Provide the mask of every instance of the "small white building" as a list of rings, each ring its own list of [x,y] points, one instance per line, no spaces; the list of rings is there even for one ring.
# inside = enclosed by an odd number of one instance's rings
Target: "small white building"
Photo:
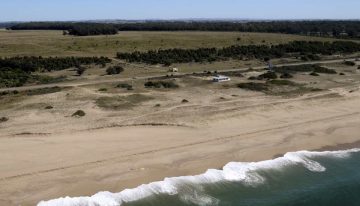
[[[231,81],[231,79],[229,77],[221,75],[220,75],[213,77],[213,82],[222,82]]]

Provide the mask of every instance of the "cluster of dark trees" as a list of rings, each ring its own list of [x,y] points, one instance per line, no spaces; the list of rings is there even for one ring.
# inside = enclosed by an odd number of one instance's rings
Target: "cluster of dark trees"
[[[113,35],[118,33],[118,29],[112,24],[96,23],[76,23],[56,22],[31,22],[27,23],[23,23],[12,26],[7,29],[16,30],[61,30],[65,31],[64,34],[79,36],[102,35]]]
[[[42,57],[29,57],[26,56],[22,57],[0,58],[0,68],[8,67],[15,69],[19,69],[26,72],[33,72],[41,70],[45,70],[50,71],[67,69],[73,67],[78,67],[81,65],[88,65],[93,64],[105,66],[106,64],[111,62],[111,59],[104,57],[50,57],[46,58]]]
[[[311,72],[320,73],[331,74],[335,74],[337,73],[335,70],[320,66],[321,65],[313,64],[308,64],[304,65],[297,65],[289,66],[277,67],[273,68],[274,71],[280,73],[287,74],[299,72]]]
[[[109,24],[89,24],[83,23],[81,24],[76,24],[71,27],[68,31],[70,35],[81,36],[100,35],[114,35],[118,33],[118,30],[113,25]]]
[[[16,24],[17,23],[11,22],[0,22],[0,28],[8,28]]]
[[[149,22],[129,24],[120,24],[116,25],[119,31],[145,31],[143,30],[152,31],[172,31],[185,30],[208,31],[229,31],[252,32],[278,33],[316,35],[323,36],[335,36],[339,37],[341,36],[360,37],[360,21],[327,21],[274,21],[240,22],[218,21],[193,21],[187,22],[183,21],[167,22]]]
[[[315,54],[328,55],[339,53],[354,53],[360,51],[360,44],[358,43],[347,41],[326,42],[308,41],[296,41],[285,44],[275,45],[270,46],[264,45],[231,46],[219,49],[215,48],[185,49],[172,49],[155,51],[126,53],[118,53],[117,56],[119,59],[123,59],[129,62],[141,62],[149,64],[161,64],[168,65],[174,63],[201,62],[209,62],[221,60],[226,60],[231,58],[236,59],[252,58],[259,59],[280,58],[293,53],[301,55]]]
[[[57,22],[34,22],[17,24],[17,25],[9,27],[9,29],[18,30],[23,30],[27,29],[34,30],[68,30],[70,34],[77,35],[115,34],[119,31],[228,31],[251,32],[277,33],[296,34],[319,36],[323,36],[343,38],[360,38],[360,21],[336,21],[324,20],[322,21],[268,21],[246,22],[216,21],[154,21],[131,23],[119,23],[115,24],[105,23],[91,23]]]
[[[11,58],[0,58],[0,87],[15,87],[22,86],[35,76],[30,73],[37,71],[47,71],[60,70],[67,69],[73,67],[81,68],[81,65],[87,65],[94,64],[101,65],[105,66],[106,64],[111,62],[111,59],[104,57],[51,57],[47,58],[39,57],[13,57]]]

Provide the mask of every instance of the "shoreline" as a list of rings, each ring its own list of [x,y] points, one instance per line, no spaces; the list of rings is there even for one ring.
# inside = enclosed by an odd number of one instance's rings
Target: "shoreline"
[[[160,181],[167,177],[189,176],[193,175],[202,174],[209,169],[215,168],[219,169],[231,161],[238,162],[255,162],[273,159],[275,157],[279,156],[279,151],[288,152],[294,152],[302,150],[317,151],[336,151],[356,148],[360,146],[360,141],[353,135],[347,143],[346,137],[339,143],[327,146],[326,138],[318,138],[321,140],[310,144],[304,142],[296,146],[286,147],[282,147],[266,145],[266,147],[260,146],[258,141],[252,139],[258,139],[269,134],[277,136],[283,129],[277,129],[281,131],[267,131],[253,134],[243,135],[229,139],[221,140],[221,139],[211,142],[185,146],[179,148],[175,147],[168,150],[160,150],[153,152],[149,151],[145,151],[125,157],[111,159],[104,162],[95,161],[91,164],[80,165],[75,167],[63,168],[60,170],[50,170],[43,173],[33,173],[40,178],[45,177],[41,182],[51,189],[58,184],[62,187],[66,187],[69,183],[62,182],[70,177],[77,179],[82,184],[71,183],[70,186],[75,188],[70,191],[65,188],[63,191],[56,192],[47,198],[43,198],[45,194],[39,195],[37,199],[27,203],[22,201],[18,203],[25,205],[33,205],[38,203],[38,200],[47,200],[60,198],[68,195],[72,197],[85,196],[90,196],[95,194],[100,191],[120,192],[127,188],[134,188],[142,184]],[[150,134],[160,130],[167,134],[172,131],[175,135],[174,139],[191,134],[195,136],[197,134],[206,138],[206,134],[201,129],[197,129],[166,127],[145,127],[140,128]],[[129,133],[136,132],[139,128],[113,128],[101,129],[96,132],[105,136],[112,135],[115,131]],[[101,183],[88,182],[87,177],[80,174],[75,175],[76,171],[95,170],[92,178],[98,178],[105,174],[105,177],[99,179]],[[32,182],[38,178],[30,180],[36,176],[30,175],[7,180],[2,180],[5,186],[14,182]],[[92,142],[93,138],[97,139],[97,134],[88,136],[89,132],[84,136],[82,131],[67,138],[74,139],[83,138]],[[245,147],[241,149],[235,146],[240,143],[259,145],[255,147]],[[280,138],[271,137],[271,141],[267,142],[271,144],[278,141],[283,141],[280,134]],[[56,179],[58,175],[62,176],[68,173],[72,175],[64,178]],[[114,181],[108,182],[106,178],[109,174]],[[57,138],[62,139],[69,135],[64,134]],[[120,173],[110,171],[115,169],[120,169]],[[43,185],[38,192],[45,191]],[[216,151],[217,146],[222,149]],[[202,153],[198,157],[197,153]],[[105,167],[108,171],[104,171]]]
[[[318,149],[317,151],[321,152],[326,151],[337,151],[353,149],[360,148],[360,140],[358,141],[356,141],[352,143],[348,143],[340,144],[333,146],[326,146]]]
[[[127,194],[131,191],[133,192],[135,196],[133,198],[137,199],[136,194],[137,194],[137,190],[141,188],[141,190],[148,189],[147,186],[153,184],[157,184],[161,185],[163,181],[167,180],[168,181],[172,179],[176,179],[179,178],[183,179],[205,175],[207,172],[207,170],[200,174],[196,174],[185,176],[175,176],[165,177],[161,180],[155,180],[151,182],[145,183],[141,185],[139,184],[138,186],[124,189],[124,190],[116,192],[111,192],[112,194],[119,195],[120,200],[125,190],[131,190],[126,192]],[[317,150],[307,151],[310,152],[349,152],[354,149],[358,149],[360,145],[360,141],[357,141],[353,143],[340,144],[333,146],[329,146],[323,147]],[[52,205],[53,204],[48,201],[57,201],[62,199],[66,197],[61,197],[50,200],[44,200],[38,203],[42,206],[48,205]],[[102,196],[102,195],[106,196],[109,194],[99,194],[103,192],[99,192],[87,197],[81,196],[82,197],[70,197],[70,199],[67,199],[67,202],[70,203],[72,198],[73,199],[82,198],[88,198],[86,197],[92,198],[93,196],[98,195]],[[253,163],[260,163],[260,164],[265,161],[270,161],[275,159],[278,157],[283,157],[285,154],[281,156],[279,155],[276,157],[275,155],[273,159],[261,160]],[[223,168],[228,164],[234,162],[230,161],[228,163],[224,165],[224,167],[216,169],[223,171]],[[303,152],[301,151],[288,151],[291,152]],[[208,168],[208,170],[215,169],[213,168]],[[249,163],[247,162],[238,162],[241,163]],[[113,198],[111,195],[108,197]],[[151,194],[154,191],[150,191]],[[123,197],[130,198],[126,196],[125,196]],[[140,198],[138,199],[142,199],[144,198]]]

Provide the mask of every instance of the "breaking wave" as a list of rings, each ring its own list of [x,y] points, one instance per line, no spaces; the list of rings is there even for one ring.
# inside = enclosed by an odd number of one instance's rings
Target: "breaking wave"
[[[360,152],[360,149],[351,149],[353,150],[318,152],[312,152],[306,151],[292,152],[288,153],[281,157],[271,160],[250,163],[242,162],[232,162],[224,166],[222,170],[210,169],[205,173],[200,175],[179,177],[167,178],[162,181],[145,184],[133,189],[127,189],[119,193],[103,192],[98,193],[90,197],[68,197],[45,201],[41,201],[37,206],[120,206],[125,203],[130,203],[157,195],[169,195],[171,196],[178,195],[180,200],[185,203],[189,203],[197,205],[217,205],[219,200],[206,194],[202,189],[202,185],[213,184],[224,182],[236,182],[248,186],[256,187],[266,182],[266,178],[262,175],[260,171],[273,170],[281,170],[293,166],[301,166],[311,172],[320,173],[326,171],[326,168],[314,159],[323,157],[340,159],[351,157],[352,153]]]

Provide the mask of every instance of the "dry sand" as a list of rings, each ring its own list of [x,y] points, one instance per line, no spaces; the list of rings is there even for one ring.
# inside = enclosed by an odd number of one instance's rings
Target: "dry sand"
[[[332,90],[290,98],[263,95],[259,93],[242,91],[239,95],[239,88],[220,89],[209,87],[193,88],[186,91],[172,91],[153,93],[157,97],[155,101],[146,102],[130,111],[105,111],[98,108],[89,99],[92,94],[90,88],[76,88],[72,93],[77,93],[73,100],[64,92],[29,99],[21,103],[22,107],[17,106],[7,110],[1,114],[10,115],[11,119],[0,126],[0,205],[35,205],[40,201],[66,196],[89,196],[101,191],[118,192],[122,190],[168,177],[200,174],[211,168],[219,168],[231,161],[256,161],[270,159],[277,155],[292,151],[326,149],[349,148],[359,146],[355,142],[360,142],[360,93],[357,85],[350,88],[341,87]],[[46,113],[35,108],[38,101],[45,101],[60,109]],[[84,108],[88,115],[82,119],[70,118],[70,109]],[[61,102],[64,98],[71,100],[71,106]],[[187,98],[191,101],[187,104],[180,103],[183,98]],[[162,108],[153,108],[156,102],[161,102]],[[24,104],[34,106],[24,108]],[[96,94],[105,96],[108,94]]]

